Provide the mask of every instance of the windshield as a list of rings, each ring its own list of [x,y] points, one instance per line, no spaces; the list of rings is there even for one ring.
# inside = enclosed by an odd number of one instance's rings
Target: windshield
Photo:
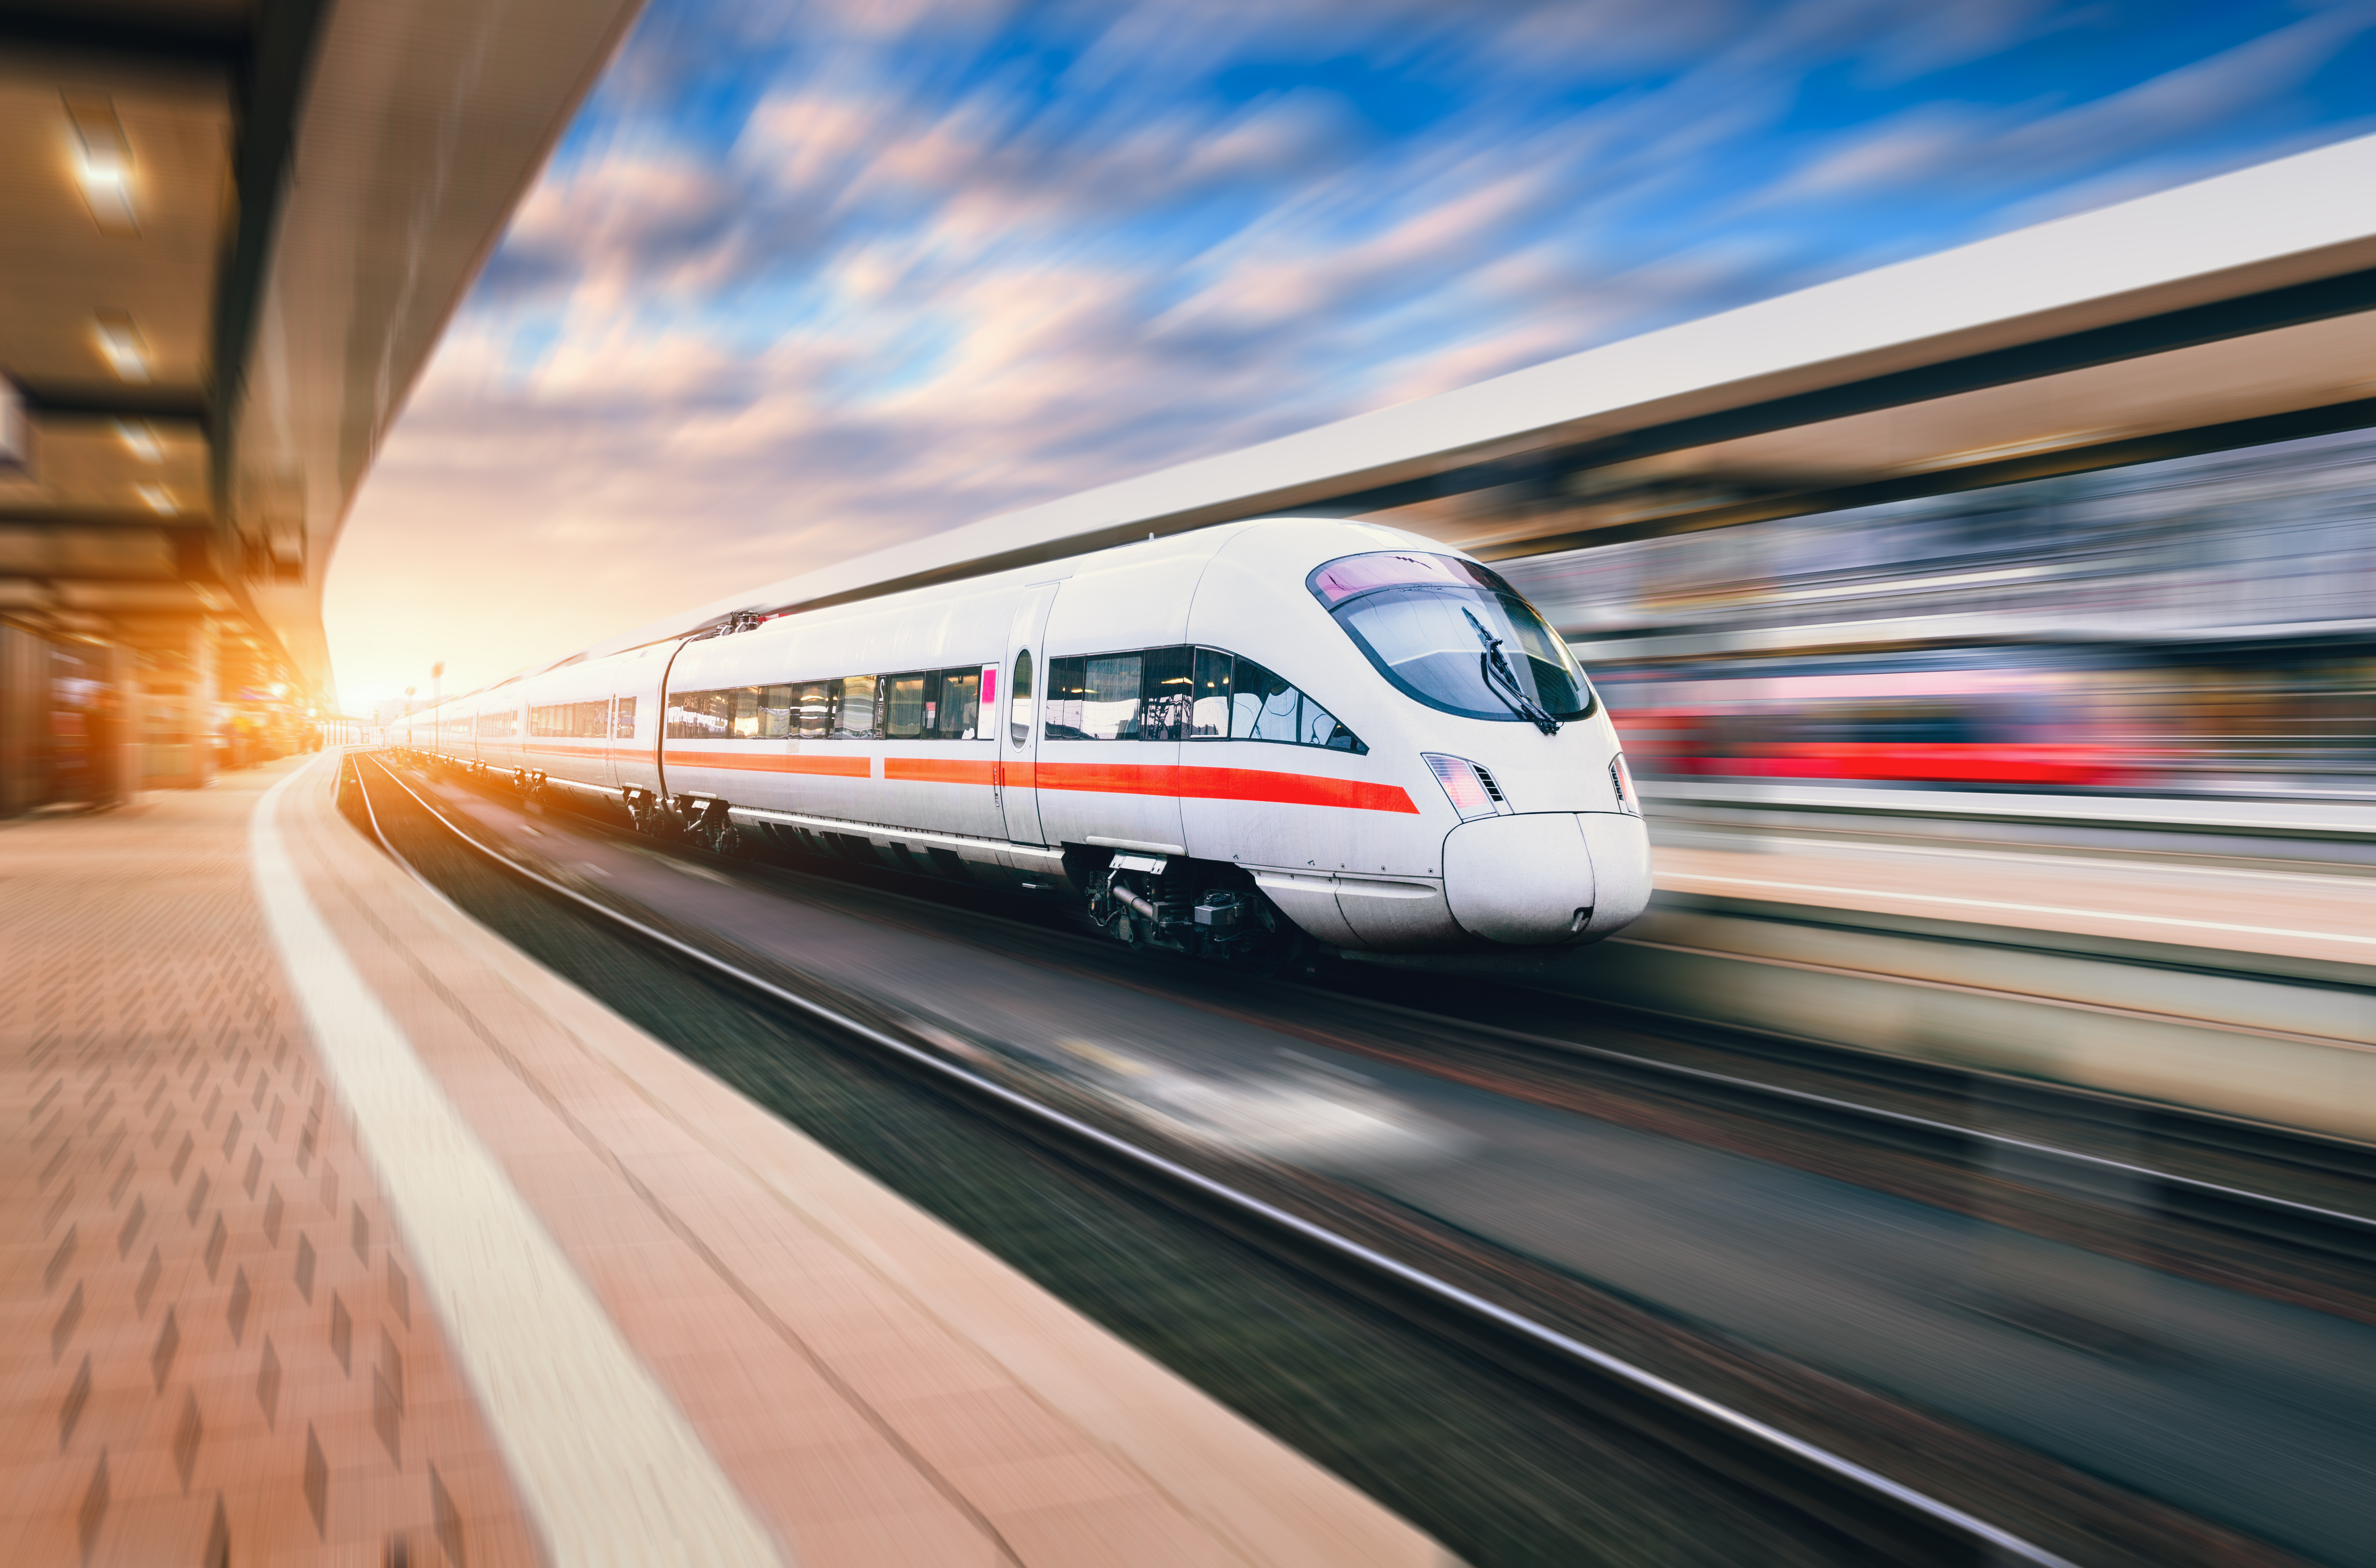
[[[1505,581],[1487,568],[1455,557],[1424,553],[1380,552],[1340,558],[1313,571],[1307,586],[1383,674],[1406,693],[1435,708],[1475,719],[1519,721],[1570,720],[1586,717],[1594,710],[1595,695],[1563,642]]]

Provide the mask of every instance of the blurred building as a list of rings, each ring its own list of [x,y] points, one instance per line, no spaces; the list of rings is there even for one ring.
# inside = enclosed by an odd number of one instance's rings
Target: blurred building
[[[2352,433],[1513,561],[1502,567],[1574,641],[1625,728],[1639,768],[1672,777],[1774,778],[2026,788],[2376,795],[2376,434]]]

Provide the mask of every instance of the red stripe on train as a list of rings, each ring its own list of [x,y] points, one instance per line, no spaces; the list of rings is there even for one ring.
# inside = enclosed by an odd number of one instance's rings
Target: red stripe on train
[[[1420,812],[1405,790],[1396,786],[1288,772],[1166,765],[1063,763],[1039,764],[892,756],[884,759],[885,780],[992,786],[998,784],[1061,790],[1313,805],[1418,815]],[[864,757],[779,757],[749,754],[670,753],[668,762],[740,771],[827,773],[851,777],[866,776]]]
[[[1296,773],[1197,766],[1055,763],[1038,765],[1035,780],[1040,789],[1314,805],[1416,814],[1419,809],[1401,787]]]
[[[888,780],[954,783],[990,786],[999,782],[997,773],[1002,765],[995,762],[891,756],[885,758],[884,778]]]
[[[671,750],[665,752],[663,761],[670,766],[711,767],[725,770],[867,778],[871,775],[870,759],[863,755],[821,755],[745,753],[683,752]]]

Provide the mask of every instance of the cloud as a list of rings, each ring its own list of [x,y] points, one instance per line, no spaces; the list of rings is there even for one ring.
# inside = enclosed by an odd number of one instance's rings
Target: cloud
[[[2092,101],[2069,106],[2025,105],[1988,109],[1963,103],[1926,103],[1841,137],[1764,196],[1770,203],[1882,195],[1944,183],[1974,190],[1998,191],[2097,174],[2128,160],[2153,159],[2166,168],[2200,171],[2201,155],[2169,163],[2155,156],[2226,127],[2255,108],[2300,87],[2333,57],[2344,41],[2370,25],[2368,11],[2356,8],[2322,13]],[[2136,180],[2118,178],[2110,188],[2142,194]],[[2251,160],[2268,154],[2263,140]]]
[[[2376,112],[2376,89],[2325,102],[2303,86],[2365,23],[2362,9],[2239,15],[2192,60],[2130,69],[2125,51],[2161,24],[2141,0],[1923,6],[1909,0],[1615,0],[1451,8],[1425,0],[1129,0],[1122,5],[657,0],[536,186],[436,356],[362,492],[331,577],[332,642],[350,694],[395,691],[438,656],[463,680],[486,679],[719,593],[1040,500],[1488,376],[2086,199],[2197,176]],[[2090,89],[2037,64],[2086,55]]]

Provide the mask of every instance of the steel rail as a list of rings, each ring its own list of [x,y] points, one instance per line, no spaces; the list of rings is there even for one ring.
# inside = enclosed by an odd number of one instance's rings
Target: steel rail
[[[2321,1206],[2009,1134],[1721,1072],[1467,1019],[1455,1019],[1394,1003],[1363,999],[1366,1006],[1402,1013],[1439,1027],[1449,1022],[1463,1029],[1512,1040],[1539,1051],[1587,1057],[1632,1069],[1704,1082],[1761,1097],[1787,1100],[1930,1134],[1948,1134],[1970,1141],[2208,1195],[2360,1229],[2376,1237],[2376,1217]],[[2186,1114],[2183,1109],[2126,1100],[2115,1102],[2164,1114]],[[2255,1131],[2288,1135],[2288,1129],[2245,1123]],[[2023,1083],[2023,1087],[2056,1093],[2055,1086]]]
[[[1747,1094],[1790,1101],[1850,1117],[1959,1139],[2128,1179],[2147,1181],[2168,1188],[2331,1225],[2376,1238],[2376,1217],[2332,1208],[2030,1139],[1747,1077],[1470,1020],[1456,1020],[1460,1027],[1546,1051],[1589,1057],[1630,1069],[1702,1082]],[[1364,999],[1369,1007],[1400,1013],[1441,1026],[1445,1020],[1422,1009]],[[2159,1114],[2185,1114],[2183,1109],[2122,1101]],[[2294,1135],[2287,1129],[2247,1123],[2254,1130],[2276,1135]]]
[[[481,843],[374,757],[374,766],[466,845],[523,879],[759,992],[1079,1140],[1268,1224],[1642,1392],[2016,1561],[2047,1568],[2077,1568],[2072,1562],[1928,1494],[1432,1275],[1051,1107],[805,996],[788,991],[554,881]],[[357,780],[379,841],[391,857],[432,891],[435,885],[389,842],[377,822],[358,768]]]

